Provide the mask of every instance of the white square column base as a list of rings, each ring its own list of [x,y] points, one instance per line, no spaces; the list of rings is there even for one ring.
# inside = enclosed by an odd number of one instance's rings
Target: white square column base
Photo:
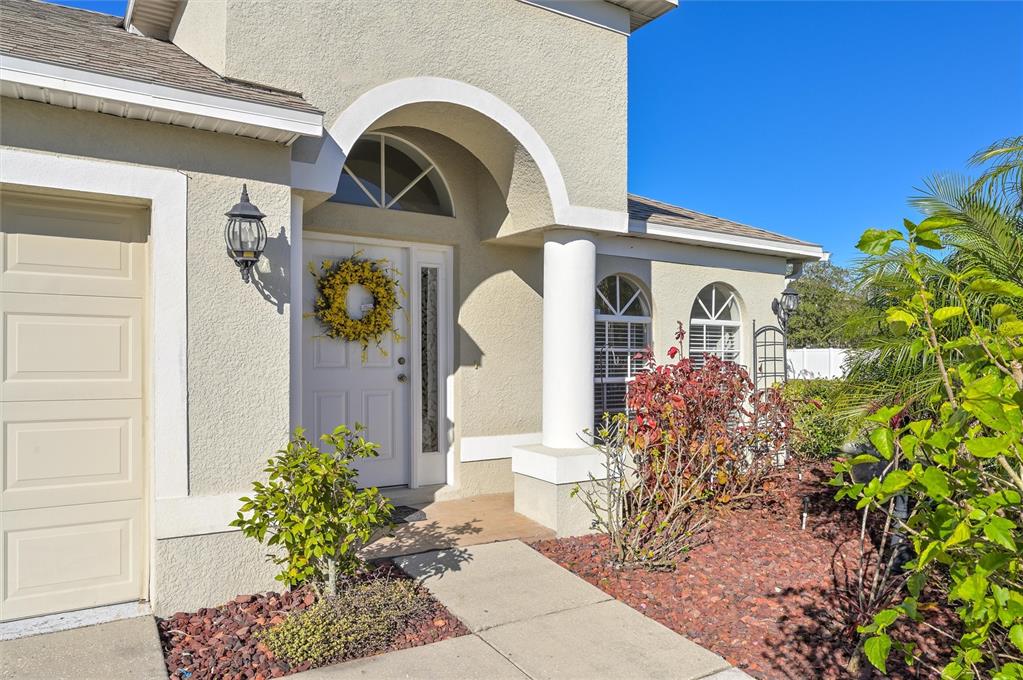
[[[573,497],[572,492],[577,485],[584,488],[594,485],[590,475],[597,479],[604,478],[605,472],[602,464],[603,454],[593,448],[557,449],[538,444],[512,447],[512,469],[514,476],[514,511],[519,513],[551,529],[560,537],[590,534],[595,532],[593,515],[578,495]]]

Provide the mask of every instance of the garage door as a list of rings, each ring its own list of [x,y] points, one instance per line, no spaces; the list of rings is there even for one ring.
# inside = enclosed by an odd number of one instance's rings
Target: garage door
[[[136,600],[146,596],[144,409],[144,375],[147,212],[146,208],[8,191],[0,193],[0,312],[2,316],[3,367],[0,400],[2,424],[2,466],[0,470],[0,567],[2,571],[1,621]]]

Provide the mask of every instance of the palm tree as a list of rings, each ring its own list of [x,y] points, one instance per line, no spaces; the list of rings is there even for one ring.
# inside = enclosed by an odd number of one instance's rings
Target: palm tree
[[[1023,285],[1023,136],[1001,140],[970,158],[970,164],[985,166],[980,176],[972,179],[959,175],[936,175],[926,179],[920,193],[910,199],[910,204],[928,217],[941,217],[946,225],[942,231],[944,250],[934,252],[927,261],[924,270],[928,290],[936,292],[935,306],[956,303],[949,298],[953,275],[967,271]],[[900,253],[894,250],[887,255],[864,258],[856,266],[857,285],[868,301],[867,309],[850,324],[869,324],[878,331],[851,359],[846,391],[840,399],[839,412],[847,416],[859,415],[879,405],[909,402],[913,411],[926,411],[928,399],[939,387],[938,372],[931,359],[908,339],[891,333],[884,322],[885,309],[912,293],[917,288],[898,264]],[[1019,308],[1019,301],[1004,300]],[[954,325],[948,329],[953,335],[958,330]]]
[[[975,183],[974,188],[978,189],[998,184],[1008,197],[1014,198],[1017,206],[1023,205],[1023,136],[1002,139],[974,154],[969,161],[971,165],[979,166],[990,164]]]

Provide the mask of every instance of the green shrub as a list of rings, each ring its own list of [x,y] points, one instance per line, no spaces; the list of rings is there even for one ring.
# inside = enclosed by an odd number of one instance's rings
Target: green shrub
[[[838,497],[853,499],[864,512],[879,513],[885,523],[909,538],[913,548],[904,567],[910,575],[898,603],[875,613],[870,624],[859,626],[864,657],[884,674],[890,653],[901,654],[909,663],[919,660],[920,650],[891,633],[898,620],[922,621],[922,612],[935,608],[935,594],[953,607],[962,629],[938,630],[952,654],[944,669],[924,668],[948,680],[1020,680],[1023,676],[1023,398],[1023,321],[1014,310],[1023,303],[1023,285],[986,274],[981,268],[952,271],[926,251],[942,251],[951,217],[931,215],[918,225],[906,220],[904,231],[867,229],[857,247],[913,281],[917,291],[886,311],[891,333],[912,338],[912,353],[926,355],[938,369],[939,390],[929,395],[923,418],[912,415],[905,402],[880,407],[868,419],[878,426],[869,435],[876,452],[835,463]],[[886,473],[865,483],[858,481],[853,469],[860,464],[884,465]],[[886,572],[898,571],[901,550],[879,548]],[[932,288],[936,266],[947,272],[941,302]],[[926,583],[938,586],[927,592]]]
[[[323,451],[307,440],[301,428],[296,429],[294,439],[267,464],[268,482],[253,482],[254,495],[239,499],[244,503],[231,525],[240,528],[245,535],[283,549],[284,554],[271,554],[266,557],[283,568],[275,578],[292,587],[307,583],[318,587],[326,583],[329,592],[334,593],[337,574],[353,574],[364,565],[357,553],[360,546],[368,542],[377,529],[388,525],[393,506],[373,487],[357,489],[357,472],[351,467],[356,459],[377,456],[377,445],[365,440],[357,424],[355,432],[342,425],[331,434],[320,437],[333,451]]]
[[[783,390],[784,397],[791,403],[793,410],[793,420],[797,433],[792,444],[792,452],[800,458],[817,459],[830,457],[848,439],[853,425],[848,421],[837,417],[834,406],[843,387],[843,381],[835,379],[796,379],[787,381]]]
[[[431,598],[411,580],[383,578],[352,585],[343,589],[337,596],[321,599],[306,610],[290,615],[282,622],[260,633],[259,638],[275,655],[295,664],[308,662],[317,665],[339,660],[360,657],[385,650],[396,635],[413,619],[431,606]]]

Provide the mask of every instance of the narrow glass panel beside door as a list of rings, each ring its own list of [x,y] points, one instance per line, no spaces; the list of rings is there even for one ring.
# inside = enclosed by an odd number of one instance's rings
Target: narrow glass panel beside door
[[[421,335],[421,387],[422,391],[421,408],[422,436],[422,452],[427,453],[437,452],[439,448],[439,426],[438,415],[439,411],[438,382],[438,288],[439,270],[435,267],[423,267],[420,272],[421,280],[420,313]]]

